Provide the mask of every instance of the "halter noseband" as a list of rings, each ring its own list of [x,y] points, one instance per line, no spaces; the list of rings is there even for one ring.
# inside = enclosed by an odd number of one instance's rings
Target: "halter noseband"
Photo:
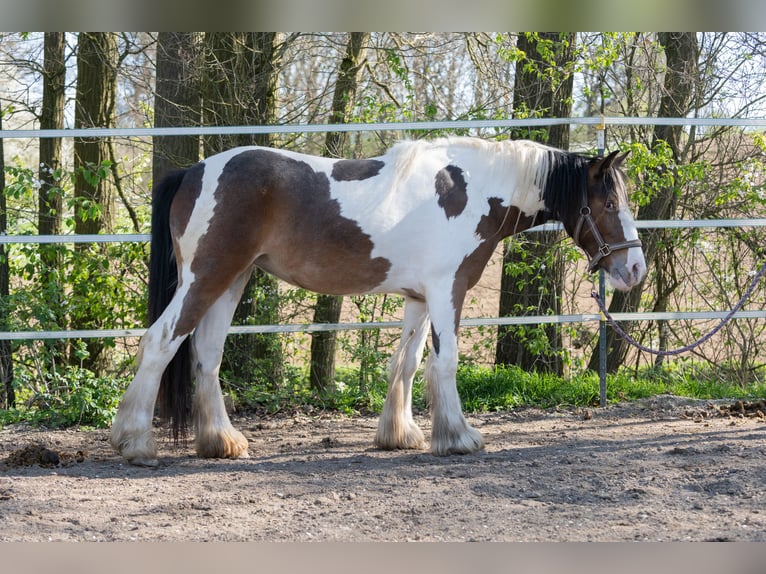
[[[605,242],[595,223],[591,214],[592,212],[590,208],[587,204],[587,197],[586,204],[580,210],[580,214],[572,237],[575,243],[585,252],[589,259],[588,272],[594,272],[600,260],[618,250],[627,249],[634,247],[641,247],[642,243],[640,239],[629,240],[616,243],[611,245]],[[591,256],[580,241],[580,234],[585,223],[589,226],[592,235],[598,244],[597,253]]]

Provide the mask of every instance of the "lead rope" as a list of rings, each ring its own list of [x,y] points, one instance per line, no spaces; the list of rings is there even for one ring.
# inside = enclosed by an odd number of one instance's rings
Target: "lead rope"
[[[623,330],[610,314],[600,296],[594,291],[590,294],[596,301],[603,315],[619,336],[632,345],[642,351],[652,354],[662,356],[671,356],[678,355],[691,350],[699,346],[708,340],[713,336],[741,309],[745,302],[752,294],[761,278],[766,274],[766,262],[765,262],[740,300],[722,320],[708,333],[695,342],[677,349],[669,350],[660,350],[647,347],[638,342]]]

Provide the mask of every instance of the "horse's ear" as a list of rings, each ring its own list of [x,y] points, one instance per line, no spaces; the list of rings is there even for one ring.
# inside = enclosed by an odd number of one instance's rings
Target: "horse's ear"
[[[624,162],[630,153],[630,149],[624,153],[618,156],[614,161],[614,167],[619,169],[620,167],[621,169]]]
[[[603,158],[596,158],[591,165],[591,174],[594,174],[598,178],[603,178],[604,176],[613,165],[619,166],[623,158],[622,159],[618,158],[619,151],[615,151]]]
[[[614,151],[604,158],[600,166],[599,171],[601,175],[605,174],[612,166],[618,158],[619,151]]]

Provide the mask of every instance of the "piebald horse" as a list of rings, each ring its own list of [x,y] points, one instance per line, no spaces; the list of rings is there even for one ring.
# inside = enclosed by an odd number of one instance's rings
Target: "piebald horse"
[[[426,438],[411,416],[412,383],[430,330],[431,348],[426,365],[432,421],[430,448],[435,455],[471,453],[484,447],[482,435],[464,420],[455,380],[458,357],[458,327],[466,291],[476,284],[500,239],[556,219],[588,257],[590,271],[603,267],[615,289],[627,290],[640,282],[646,273],[645,259],[627,200],[621,164],[626,156],[589,157],[526,141],[486,141],[476,138],[446,138],[433,141],[404,141],[380,157],[358,160],[332,159],[261,147],[240,147],[210,157],[188,169],[170,174],[154,190],[149,286],[150,326],[141,341],[137,371],[122,400],[111,430],[111,444],[131,464],[157,466],[157,446],[151,430],[155,404],[161,386],[176,438],[191,413],[196,451],[201,457],[228,458],[247,457],[248,441],[232,425],[224,406],[218,375],[225,340],[233,313],[254,266],[294,285],[324,294],[398,293],[405,298],[402,338],[391,360],[388,390],[374,442],[381,449],[424,449]],[[193,399],[189,398],[192,378],[196,383]]]

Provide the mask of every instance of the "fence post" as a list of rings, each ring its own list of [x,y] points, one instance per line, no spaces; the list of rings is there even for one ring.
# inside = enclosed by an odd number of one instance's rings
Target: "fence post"
[[[605,407],[607,403],[606,370],[607,364],[607,326],[606,319],[602,311],[600,312],[599,329],[599,388],[600,406]],[[596,126],[597,134],[597,145],[598,155],[603,157],[605,154],[605,121],[604,116],[601,116],[601,122]],[[603,269],[599,269],[598,275],[599,295],[602,301],[606,301],[606,294],[605,277]]]

